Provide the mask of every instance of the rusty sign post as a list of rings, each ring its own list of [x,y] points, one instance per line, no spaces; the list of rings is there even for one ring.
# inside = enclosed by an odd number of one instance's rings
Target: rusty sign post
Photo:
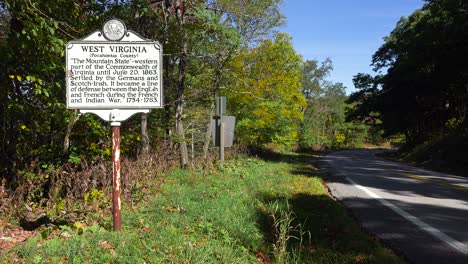
[[[112,126],[112,154],[113,176],[113,192],[112,196],[113,204],[113,226],[115,231],[121,231],[122,220],[121,215],[121,196],[120,198],[121,190],[121,171],[120,148],[120,124],[118,125]]]
[[[162,45],[158,42],[142,38],[136,33],[127,29],[124,23],[116,18],[106,22],[101,30],[97,30],[83,39],[71,41],[66,46],[66,81],[67,109],[78,109],[83,114],[92,113],[111,123],[112,130],[113,198],[113,226],[115,231],[120,231],[122,226],[121,207],[121,196],[120,124],[136,113],[149,113],[152,108],[163,108],[162,71]]]

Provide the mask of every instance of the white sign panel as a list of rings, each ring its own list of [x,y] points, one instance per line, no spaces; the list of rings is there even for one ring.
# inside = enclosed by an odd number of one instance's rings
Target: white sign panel
[[[67,107],[71,109],[139,109],[162,108],[162,48],[158,42],[143,41],[139,42],[109,41],[70,41],[67,46],[66,60],[67,64]]]

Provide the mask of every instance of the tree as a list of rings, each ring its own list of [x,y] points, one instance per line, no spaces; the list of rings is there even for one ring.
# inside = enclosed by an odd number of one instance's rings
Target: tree
[[[381,109],[380,95],[381,75],[373,76],[366,74],[360,73],[353,77],[354,87],[359,90],[351,94],[346,101],[347,105],[346,112],[346,122],[361,124],[365,125],[367,128],[368,137],[367,141],[376,144],[380,143],[382,140],[383,129],[380,115]]]
[[[325,79],[333,69],[332,61],[328,58],[322,62],[320,66],[318,60],[309,60],[305,61],[303,67],[302,86],[303,92],[306,98],[311,98],[323,95],[323,87]]]
[[[239,141],[249,144],[258,145],[269,143],[292,144],[297,140],[299,124],[302,118],[302,109],[305,105],[305,100],[300,88],[302,60],[293,49],[289,36],[285,34],[277,34],[274,40],[267,40],[259,44],[259,46],[249,51],[245,51],[231,63],[231,67],[233,71],[234,82],[231,89],[226,91],[232,112],[237,116],[238,120],[236,127]]]
[[[350,113],[349,118],[362,118],[362,113],[379,113],[386,135],[392,135],[402,133],[406,136],[407,142],[414,145],[446,131],[447,123],[451,120],[458,120],[459,126],[466,128],[467,106],[468,96],[466,84],[468,83],[468,62],[458,59],[468,56],[468,16],[465,1],[459,0],[432,0],[427,2],[421,10],[417,10],[407,18],[402,18],[390,35],[384,38],[385,42],[373,56],[373,64],[377,72],[387,69],[387,73],[372,80],[363,75],[357,76],[360,81],[367,79],[370,86],[352,95],[352,101],[358,103],[356,110]]]
[[[302,70],[302,78],[301,82],[302,86],[302,91],[307,100],[307,106],[303,108],[304,116],[304,120],[301,125],[300,136],[300,140],[299,142],[301,146],[315,146],[322,145],[325,140],[324,134],[326,121],[324,113],[328,111],[327,105],[323,103],[322,97],[324,92],[325,79],[329,74],[333,68],[331,60],[327,58],[326,60],[322,62],[320,66],[318,61],[314,60],[308,60],[304,62]]]
[[[166,67],[166,76],[168,80],[164,83],[166,84],[173,80],[175,90],[173,94],[174,98],[174,102],[175,114],[174,118],[175,122],[175,128],[177,135],[177,140],[180,152],[181,166],[185,168],[188,164],[188,152],[183,121],[187,84],[187,72],[190,62],[192,50],[196,46],[198,39],[197,34],[193,34],[200,26],[200,20],[197,19],[196,13],[198,8],[203,8],[205,1],[181,1],[177,0],[167,1],[148,0],[146,2],[156,14],[156,18],[162,22],[162,38],[166,48],[172,56],[165,61]],[[169,113],[170,109],[169,107],[165,109]],[[169,71],[175,70],[174,74]]]
[[[95,22],[93,17],[88,16],[92,7],[80,4],[73,1],[63,0],[54,3],[43,1],[13,1],[7,0],[1,2],[2,14],[8,14],[9,26],[6,31],[6,40],[2,49],[1,64],[3,69],[1,75],[1,121],[2,125],[1,138],[3,138],[1,152],[2,158],[12,165],[6,167],[13,171],[22,169],[40,156],[39,162],[46,164],[51,164],[61,160],[64,129],[72,113],[65,110],[64,97],[64,83],[65,75],[63,70],[64,50],[66,41],[84,31],[87,25]]]
[[[272,34],[277,33],[273,29],[283,24],[284,20],[284,16],[280,12],[280,6],[281,0],[244,1],[232,0],[212,0],[212,9],[222,11],[217,13],[222,17],[225,17],[225,22],[234,27],[242,39],[242,43],[244,47],[250,47],[258,44],[267,39],[273,38]]]
[[[146,1],[154,12],[162,27],[158,37],[165,42],[165,63],[166,67],[165,72],[166,87],[175,84],[180,84],[166,94],[166,102],[175,102],[176,117],[174,124],[179,130],[184,119],[191,124],[191,128],[200,127],[189,119],[200,114],[205,106],[207,118],[203,151],[206,155],[209,146],[211,133],[211,116],[214,110],[214,99],[223,87],[228,87],[233,82],[229,79],[231,75],[226,67],[236,53],[238,53],[240,48],[248,49],[254,43],[267,36],[273,27],[278,25],[282,18],[279,12],[278,0],[260,1],[247,1],[240,6],[238,1],[230,0],[215,0],[211,1]],[[174,10],[181,10],[178,5],[182,6],[188,15],[184,25],[180,24],[181,20],[181,13],[176,14]],[[177,140],[182,151],[188,140],[184,139],[185,133],[177,133]],[[181,67],[185,63],[185,74],[179,75]],[[184,42],[186,46],[186,52],[180,52]],[[184,90],[181,85],[180,80],[184,80]],[[181,100],[182,96],[191,100]],[[146,15],[139,18],[147,20]],[[183,60],[180,54],[186,54]],[[168,106],[167,112],[171,111]],[[179,111],[183,109],[184,113]]]
[[[330,146],[335,145],[344,144],[346,140],[344,132],[344,115],[346,95],[344,85],[341,83],[332,83],[324,81],[321,85],[321,92],[319,95],[309,98],[307,107],[305,111],[305,115],[304,122],[301,129],[301,139],[300,143],[302,147],[318,146],[322,147],[325,145]]]

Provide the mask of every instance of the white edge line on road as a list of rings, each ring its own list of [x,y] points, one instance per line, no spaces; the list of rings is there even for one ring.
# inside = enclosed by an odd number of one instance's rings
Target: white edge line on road
[[[422,230],[426,231],[446,244],[460,252],[465,255],[468,255],[468,247],[464,244],[454,239],[442,232],[403,210],[371,191],[365,187],[358,184],[352,180],[346,177],[346,180],[353,184],[357,188],[363,191],[371,197],[376,199],[385,206],[388,207],[401,216],[411,222],[417,226]]]

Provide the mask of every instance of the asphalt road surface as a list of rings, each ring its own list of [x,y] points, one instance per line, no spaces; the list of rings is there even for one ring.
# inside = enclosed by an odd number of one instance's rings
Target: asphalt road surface
[[[374,155],[384,150],[359,149],[334,152],[323,157],[321,166],[328,174],[327,184],[333,195],[349,208],[364,229],[380,238],[383,242],[402,255],[412,263],[468,263],[468,178],[435,172],[388,161]]]

